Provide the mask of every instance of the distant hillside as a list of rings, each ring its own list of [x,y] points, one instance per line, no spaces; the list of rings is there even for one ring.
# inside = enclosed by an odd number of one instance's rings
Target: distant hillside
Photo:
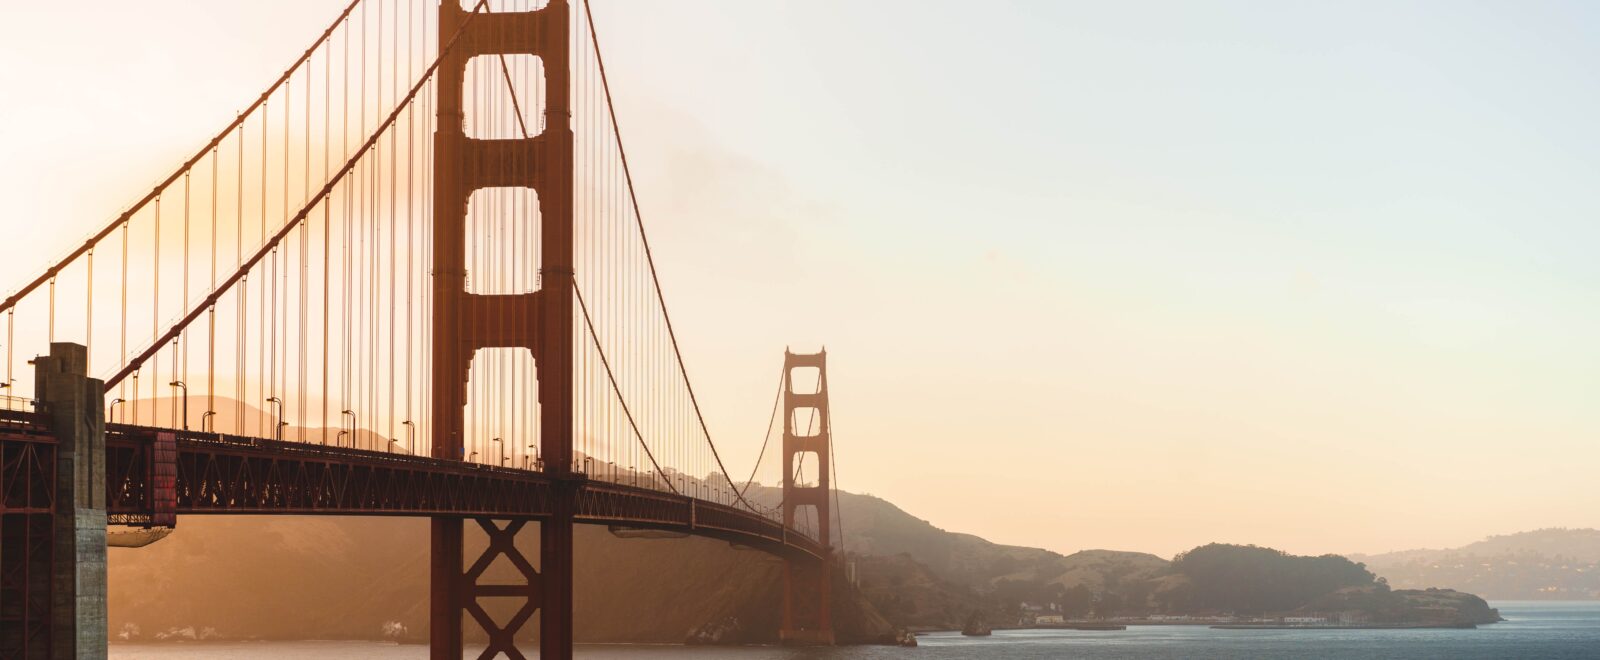
[[[426,520],[379,517],[194,516],[182,518],[174,535],[142,549],[109,549],[109,624],[114,640],[125,630],[131,639],[151,640],[174,632],[231,639],[377,639],[386,635],[413,641],[425,640],[428,615],[428,528]],[[765,554],[702,538],[619,539],[602,527],[580,526],[576,539],[576,635],[583,641],[682,643],[690,632],[708,624],[738,620],[737,642],[775,642],[780,612],[782,563]],[[840,587],[835,604],[840,639],[869,642],[892,633],[889,625],[870,607]],[[487,572],[496,582],[514,583],[509,564],[501,558]],[[537,556],[537,535],[530,531],[519,537],[519,545],[530,559]],[[483,544],[482,534],[469,524],[468,555],[474,557]],[[503,616],[495,601],[485,602],[492,616]]]
[[[1182,554],[1173,562],[1145,553],[1098,550],[1083,551],[1066,556],[1040,549],[996,544],[972,535],[944,531],[877,497],[841,493],[840,506],[846,526],[846,545],[856,562],[863,594],[894,625],[922,629],[959,627],[974,610],[997,626],[1024,625],[1040,614],[1057,613],[1070,617],[1216,613],[1282,614],[1292,612],[1359,611],[1370,621],[1487,623],[1498,620],[1498,614],[1477,596],[1449,591],[1392,591],[1357,563],[1335,555],[1301,557],[1266,548],[1212,544]]]
[[[853,554],[884,556],[907,554],[945,580],[970,587],[978,587],[1005,578],[1047,579],[1060,575],[1062,555],[1042,549],[998,544],[970,534],[946,531],[908,513],[893,504],[874,496],[840,493],[840,503],[846,551]]]
[[[1328,594],[1351,587],[1367,587],[1374,584],[1375,576],[1360,565],[1338,555],[1296,556],[1267,548],[1218,544],[1209,544],[1179,555],[1172,564],[1172,572],[1185,580],[1181,585],[1170,585],[1161,593],[1165,608],[1174,610],[1247,613],[1254,614],[1294,610]]]
[[[1372,555],[1350,555],[1372,565],[1388,565],[1409,560],[1443,556],[1448,554],[1461,555],[1490,556],[1512,554],[1525,554],[1587,562],[1600,562],[1600,530],[1583,528],[1576,529],[1551,528],[1494,536],[1455,549],[1418,549]]]
[[[1353,556],[1397,587],[1411,588],[1438,586],[1470,591],[1494,600],[1579,600],[1600,599],[1600,529],[1544,529],[1489,538],[1460,548],[1433,550],[1411,550],[1367,556]]]
[[[836,579],[835,623],[842,641],[881,641],[896,628],[955,629],[975,613],[997,626],[1025,625],[1044,612],[1084,618],[1188,613],[1321,611],[1319,607],[1370,612],[1373,620],[1410,621],[1454,617],[1479,623],[1497,618],[1480,598],[1448,591],[1392,592],[1355,564],[1338,557],[1295,557],[1262,547],[1209,545],[1192,551],[1173,562],[1145,553],[1091,550],[1066,556],[1045,550],[996,544],[975,536],[944,531],[877,497],[840,493],[843,537],[858,591]],[[142,549],[113,548],[110,552],[110,631],[144,641],[171,634],[241,639],[426,639],[428,546],[426,521],[400,518],[251,517],[193,516],[182,518],[173,536]],[[730,641],[774,642],[780,609],[782,562],[761,553],[702,538],[622,539],[599,527],[580,527],[577,537],[576,632],[581,641],[677,643],[706,626],[728,630]],[[779,496],[777,489],[756,488],[750,497],[771,503]],[[526,555],[536,557],[536,534],[521,539]],[[481,548],[482,536],[469,525],[469,544]],[[490,568],[490,575],[508,576],[503,560]]]
[[[407,630],[399,637],[415,639],[425,634],[428,565],[426,521],[399,518],[185,516],[172,536],[144,549],[110,549],[110,618],[113,635],[125,629],[143,639],[190,627],[198,637],[208,627],[224,638],[304,639],[309,638],[356,639],[377,637],[384,628]],[[576,632],[582,641],[680,643],[692,629],[737,618],[747,642],[773,642],[778,624],[781,562],[765,554],[702,538],[618,539],[602,528],[579,527]],[[1028,565],[1048,566],[1061,555],[1041,550],[997,545],[971,535],[946,533],[877,498],[840,493],[847,547],[854,556],[869,548],[888,555],[858,558],[862,586],[875,585],[880,596],[888,590],[909,603],[912,583],[924,584],[926,611],[904,610],[892,622],[932,628],[953,628],[984,603],[981,593],[997,578],[1024,574]],[[839,598],[835,605],[842,640],[869,641],[889,634],[893,627],[866,601]],[[778,489],[756,487],[751,498],[776,502]],[[524,533],[525,553],[536,557],[536,534]],[[903,573],[902,583],[889,587],[892,573]]]

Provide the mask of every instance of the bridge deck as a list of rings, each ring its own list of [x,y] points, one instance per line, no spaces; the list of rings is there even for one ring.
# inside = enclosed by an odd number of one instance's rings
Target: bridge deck
[[[720,539],[790,559],[819,560],[827,553],[816,540],[752,511],[710,501],[644,487],[585,478],[556,479],[542,472],[393,453],[229,435],[126,425],[107,425],[107,518],[115,524],[150,524],[157,512],[155,461],[159,435],[169,434],[176,451],[176,514],[373,515],[537,520],[551,515],[552,494],[559,488],[575,489],[576,522],[672,531]],[[33,413],[3,412],[0,417],[4,441],[49,437],[44,420]]]

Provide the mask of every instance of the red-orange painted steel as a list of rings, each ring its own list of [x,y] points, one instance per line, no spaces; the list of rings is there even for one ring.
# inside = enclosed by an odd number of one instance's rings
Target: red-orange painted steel
[[[43,659],[52,656],[52,603],[53,599],[56,442],[39,428],[0,417],[0,602],[5,603],[5,611],[0,618],[0,658]]]
[[[176,431],[176,514],[351,515],[414,516],[459,521],[469,518],[544,521],[555,516],[559,483],[570,489],[574,522],[677,531],[725,540],[798,561],[814,563],[826,553],[815,539],[786,530],[779,522],[740,508],[625,484],[584,480],[559,480],[546,473],[387,452],[189,431]],[[124,425],[107,426],[107,503],[109,520],[116,524],[151,526],[156,505],[151,484],[157,435],[168,430]]]
[[[177,473],[177,459],[176,434],[169,433],[157,433],[153,449],[151,464],[151,492],[152,514],[151,524],[157,526],[174,527],[176,523],[177,493],[176,489]]]
[[[569,8],[566,0],[553,0],[535,12],[465,12],[457,1],[439,4],[440,44],[458,39],[456,47],[440,55],[437,132],[435,136],[433,415],[435,421],[434,458],[459,461],[463,456],[464,411],[473,354],[483,348],[512,347],[531,351],[538,367],[538,397],[542,413],[540,432],[549,509],[540,526],[541,558],[539,593],[527,592],[528,607],[541,609],[541,658],[570,658],[572,650],[572,531],[575,489],[568,482],[572,469],[572,416],[573,140],[569,115]],[[474,190],[509,186],[535,188],[539,197],[540,289],[536,293],[493,296],[468,293],[465,254],[468,202]],[[471,57],[487,54],[529,54],[541,58],[545,81],[545,129],[536,137],[508,140],[478,140],[465,135],[463,96],[464,71]],[[434,551],[431,655],[436,659],[460,658],[462,611],[475,612],[475,575],[461,571],[459,547],[460,522],[434,523]],[[516,658],[515,637],[526,618],[518,618],[505,627],[487,626],[492,650]]]
[[[831,434],[827,385],[826,352],[799,354],[785,351],[783,399],[784,403],[783,460],[783,526],[793,529],[797,522],[797,512],[802,506],[814,509],[819,543],[825,554],[829,551],[831,538],[830,467]],[[795,567],[786,561],[783,584],[784,590],[783,621],[779,636],[786,642],[805,644],[833,644],[831,610],[831,568],[825,560],[816,573],[816,600],[809,612],[815,615],[810,622],[802,620],[797,599]],[[815,457],[811,464],[817,478],[814,485],[796,483],[796,464],[808,454]],[[796,391],[795,370],[803,368],[816,369],[816,387],[814,392]],[[810,410],[805,425],[801,428],[796,411]]]

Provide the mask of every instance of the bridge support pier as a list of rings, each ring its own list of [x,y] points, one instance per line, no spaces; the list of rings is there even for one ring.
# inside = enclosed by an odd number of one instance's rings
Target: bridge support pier
[[[814,354],[796,354],[785,350],[783,399],[784,409],[782,508],[784,524],[791,529],[795,528],[800,508],[809,508],[815,513],[818,530],[818,540],[826,551],[830,546],[832,517],[830,504],[831,442],[825,351]],[[830,645],[834,643],[831,608],[831,561],[825,557],[815,568],[794,566],[793,560],[785,560],[783,585],[784,595],[780,640],[783,644],[805,646]],[[815,391],[796,390],[795,372],[800,369],[815,369]],[[812,457],[811,464],[817,478],[813,485],[796,481],[796,465],[803,464],[807,455]],[[815,583],[815,599],[802,599],[796,589],[797,577]],[[800,427],[800,417],[809,419]],[[801,609],[812,616],[802,616]]]
[[[553,518],[540,523],[541,566],[536,569],[516,547],[516,537],[528,521],[514,519],[503,526],[489,519],[474,519],[488,537],[487,546],[469,567],[463,568],[463,519],[434,519],[431,612],[431,657],[435,660],[458,660],[464,647],[463,616],[468,615],[484,631],[488,642],[480,658],[506,657],[517,659],[525,657],[517,646],[518,636],[537,611],[540,615],[540,658],[569,659],[572,653],[572,564],[573,528],[570,492],[558,497]],[[480,598],[521,598],[521,606],[503,625],[496,622],[486,610]],[[503,555],[520,574],[521,583],[484,583],[486,570]]]
[[[430,656],[432,660],[458,660],[462,657],[463,639],[462,611],[463,521],[458,518],[433,518],[431,522],[430,628]]]
[[[541,563],[542,593],[540,658],[571,659],[574,645],[573,606],[573,496],[570,486],[559,489],[553,517],[541,523]]]
[[[558,660],[572,657],[573,483],[573,236],[574,159],[570,109],[570,1],[550,0],[541,8],[522,12],[469,12],[456,0],[439,3],[438,125],[434,137],[433,369],[434,457],[463,461],[468,380],[474,354],[487,348],[519,348],[531,351],[538,368],[538,401],[543,413],[537,437],[546,473],[557,480],[551,517],[540,522],[541,567],[536,572],[511,543],[521,522],[503,528],[480,520],[491,541],[489,551],[463,574],[461,519],[433,522],[432,656],[436,660],[461,657],[463,607],[487,631],[491,643],[482,657],[523,658],[513,639],[535,608],[540,614],[542,660]],[[539,199],[537,213],[520,219],[539,231],[538,290],[504,295],[479,294],[467,290],[467,212],[474,191],[507,187],[533,188]],[[466,66],[474,56],[533,55],[542,62],[544,89],[532,94],[543,101],[544,129],[536,135],[497,141],[466,134],[463,98]],[[479,596],[526,597],[526,606],[505,626],[494,625],[476,604]],[[481,570],[504,553],[527,579],[524,585],[480,585]]]
[[[50,658],[58,660],[107,658],[106,562],[105,435],[102,380],[87,377],[87,347],[68,343],[51,343],[51,355],[35,358],[36,394],[40,411],[45,414],[56,441],[55,484],[52,566],[50,581]]]

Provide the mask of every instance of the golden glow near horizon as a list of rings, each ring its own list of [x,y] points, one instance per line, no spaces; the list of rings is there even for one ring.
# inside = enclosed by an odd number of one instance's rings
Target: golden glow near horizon
[[[1262,6],[1258,3],[1035,3],[973,10],[970,3],[748,3],[712,0],[683,3],[598,2],[595,8],[647,220],[688,363],[731,471],[754,461],[783,348],[828,346],[841,488],[879,495],[946,529],[1065,552],[1099,547],[1169,554],[1210,541],[1256,543],[1309,554],[1452,546],[1490,534],[1553,526],[1600,526],[1600,416],[1592,402],[1600,387],[1600,268],[1593,164],[1600,161],[1600,89],[1581,63],[1593,61],[1593,6],[1412,3],[1381,8]],[[344,4],[336,0],[197,4],[168,0],[141,3],[11,4],[0,10],[0,69],[1,286],[14,287],[117,213],[235,115]]]

